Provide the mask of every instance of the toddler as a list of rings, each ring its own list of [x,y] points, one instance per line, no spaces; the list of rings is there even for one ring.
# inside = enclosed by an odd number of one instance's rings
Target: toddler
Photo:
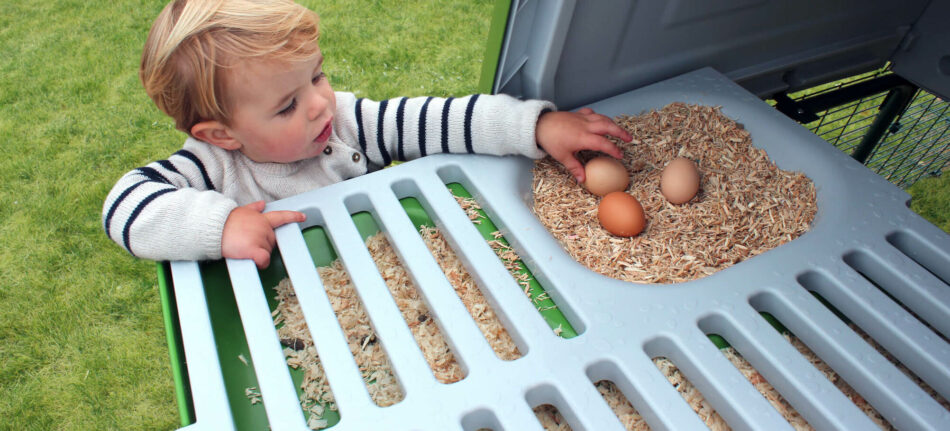
[[[168,4],[156,19],[145,43],[139,74],[148,95],[188,136],[182,149],[167,158],[130,171],[119,180],[105,200],[102,218],[107,235],[133,255],[155,260],[253,259],[258,267],[267,267],[275,242],[274,229],[286,223],[304,222],[305,214],[294,211],[263,212],[265,203],[361,175],[392,163],[438,153],[516,154],[534,158],[551,155],[583,183],[583,168],[574,154],[581,150],[597,150],[621,158],[621,151],[605,137],[609,135],[629,142],[630,135],[606,117],[585,108],[576,112],[557,112],[549,101],[521,101],[506,95],[475,95],[457,98],[405,97],[377,102],[333,90],[323,69],[324,58],[318,46],[318,15],[289,0],[176,0]]]

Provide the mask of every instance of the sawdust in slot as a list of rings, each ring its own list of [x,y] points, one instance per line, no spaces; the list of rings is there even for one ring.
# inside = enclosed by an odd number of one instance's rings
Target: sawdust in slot
[[[488,243],[495,253],[501,260],[510,274],[521,287],[526,296],[531,296],[530,289],[530,277],[527,273],[522,271],[522,267],[520,262],[520,258],[516,253],[509,245],[502,241],[503,235],[498,230],[493,233],[494,240],[489,240]],[[480,224],[483,216],[480,212],[481,208],[475,199],[468,197],[454,196],[459,205],[465,212],[470,220],[476,224]],[[532,299],[535,306],[541,311],[547,310],[540,307],[540,302],[549,297],[546,295],[540,295]]]
[[[492,233],[494,239],[486,241],[521,288],[523,292],[532,302],[536,309],[540,312],[557,309],[557,305],[553,303],[549,294],[543,290],[536,292],[531,292],[531,277],[516,252],[504,239],[503,235],[500,231],[496,231]],[[474,198],[455,196],[456,200],[473,223],[480,224],[482,219],[485,215],[480,213],[481,207]],[[564,328],[560,325],[553,329],[555,335],[561,336]]]
[[[635,430],[640,431],[645,431],[650,429],[650,427],[636,410],[614,382],[607,380],[602,380],[594,384],[596,388],[611,409],[623,425],[625,430],[631,431]]]
[[[550,404],[542,404],[534,408],[533,411],[540,423],[543,429],[547,431],[572,431],[572,428],[557,408]]]
[[[765,151],[752,146],[750,134],[741,126],[721,113],[718,107],[673,103],[661,109],[634,116],[619,116],[615,121],[634,136],[631,143],[614,140],[624,153],[623,162],[632,177],[627,191],[641,203],[648,219],[644,232],[630,238],[618,238],[607,233],[597,222],[598,197],[588,192],[558,163],[549,157],[536,161],[533,181],[534,211],[540,221],[574,259],[588,268],[605,276],[626,281],[663,284],[684,282],[704,277],[792,240],[807,231],[817,211],[815,186],[804,174],[781,170],[770,161]],[[659,191],[659,179],[663,167],[678,155],[695,161],[702,177],[700,192],[690,201],[681,205],[669,204]],[[584,161],[597,154],[582,152],[579,157]]]
[[[438,228],[427,226],[421,226],[420,232],[428,248],[485,338],[497,356],[503,360],[512,360],[520,358],[522,354],[479,288],[472,277],[464,267],[461,261],[451,248],[443,234]]]
[[[670,359],[663,357],[660,357],[652,359],[655,365],[671,384],[680,394],[687,403],[704,423],[713,431],[726,430],[730,430],[731,428],[712,406],[707,402],[702,394],[686,377]]]
[[[335,260],[328,266],[316,268],[344,334],[374,403],[382,407],[392,405],[402,400],[405,395],[393,373],[391,364],[377,336],[349,277],[339,260]],[[274,314],[279,336],[286,347],[284,351],[289,366],[296,368],[304,368],[305,376],[303,385],[306,397],[301,399],[319,402],[333,401],[322,367],[313,367],[319,360],[290,279],[285,277],[276,288],[278,304]]]
[[[385,235],[377,234],[367,238],[366,245],[394,299],[436,379],[442,383],[453,383],[461,380],[464,376],[461,368],[429,310]]]

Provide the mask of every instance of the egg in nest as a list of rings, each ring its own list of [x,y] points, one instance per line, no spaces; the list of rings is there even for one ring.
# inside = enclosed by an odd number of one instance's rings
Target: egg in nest
[[[585,178],[584,186],[592,193],[599,196],[604,196],[610,192],[619,191],[624,191],[630,183],[630,176],[626,168],[621,161],[611,157],[599,156],[588,161],[585,165]]]
[[[623,191],[616,191],[607,194],[602,198],[598,207],[598,218],[602,226],[609,232],[614,235],[622,237],[629,237],[634,236],[642,232],[645,226],[646,220],[645,214],[642,206],[637,199]]]
[[[661,194],[671,203],[676,204],[681,204],[689,201],[697,194],[700,184],[700,176],[696,166],[692,160],[682,157],[676,157],[664,168],[661,174],[660,185]]]

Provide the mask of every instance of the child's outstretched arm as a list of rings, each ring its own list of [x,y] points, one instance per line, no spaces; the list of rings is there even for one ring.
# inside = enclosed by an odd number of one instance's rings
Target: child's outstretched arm
[[[622,157],[621,151],[605,136],[610,135],[628,142],[633,138],[610,119],[587,108],[574,112],[556,112],[552,103],[540,100],[519,100],[507,95],[474,95],[457,98],[399,98],[381,102],[355,98],[351,93],[337,92],[338,134],[346,142],[359,142],[359,148],[373,164],[386,166],[393,160],[408,160],[434,153],[473,153],[498,155],[519,154],[534,158],[541,158],[547,153],[564,165],[581,182],[585,181],[583,168],[574,154],[581,150],[594,150],[606,153],[618,158]]]
[[[183,149],[168,158],[128,172],[115,185],[104,202],[102,217],[103,226],[108,236],[134,256],[154,260],[206,260],[224,257],[253,259],[259,267],[266,267],[274,244],[274,227],[291,222],[302,221],[303,213],[287,211],[262,213],[263,201],[239,207],[236,201],[220,191],[235,182],[224,174],[235,169],[225,162],[200,151],[206,144]],[[225,231],[229,232],[226,242]]]
[[[379,102],[366,99],[358,99],[351,93],[337,92],[337,116],[335,120],[335,131],[344,142],[358,144],[360,150],[373,165],[386,166],[393,160],[404,161],[438,153],[508,155],[517,154],[537,159],[546,155],[538,146],[535,130],[539,115],[543,110],[556,108],[552,103],[539,100],[520,100],[505,94],[491,95],[478,94],[455,98],[421,97],[392,99]]]
[[[627,142],[633,138],[630,134],[607,117],[596,113],[591,108],[583,108],[575,112],[564,111],[552,112],[545,112],[539,116],[536,128],[537,142],[549,155],[559,162],[581,183],[586,180],[584,166],[576,159],[576,153],[581,150],[593,150],[602,152],[619,159],[623,157],[621,150],[605,136],[609,135]]]

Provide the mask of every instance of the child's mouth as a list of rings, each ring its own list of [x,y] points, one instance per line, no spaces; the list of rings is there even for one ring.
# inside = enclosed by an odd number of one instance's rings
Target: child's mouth
[[[327,124],[327,125],[317,138],[314,140],[319,143],[323,143],[327,141],[329,138],[332,132],[332,122]]]

